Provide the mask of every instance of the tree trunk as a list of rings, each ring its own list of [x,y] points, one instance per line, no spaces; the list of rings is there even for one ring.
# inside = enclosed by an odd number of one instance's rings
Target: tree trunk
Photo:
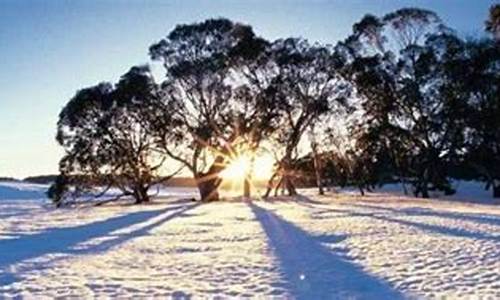
[[[419,197],[420,194],[422,198],[429,198],[428,188],[428,184],[427,180],[423,180],[423,179],[416,183],[414,194],[415,197]]]
[[[421,181],[421,190],[422,198],[429,198],[428,187],[428,171],[427,168],[424,172],[423,177]]]
[[[484,190],[487,190],[485,191],[489,190],[492,184],[492,182],[490,181],[488,181],[485,186]]]
[[[317,151],[317,145],[314,141],[311,146],[312,150],[313,157],[313,161],[315,172],[316,182],[318,189],[319,196],[320,195],[324,195],[324,191],[323,186],[321,174],[321,165],[319,157]]]
[[[282,176],[275,187],[274,195],[276,198],[279,194],[279,193],[281,189],[281,195],[284,195],[283,186],[283,178]]]
[[[421,185],[420,191],[422,196],[422,198],[429,198],[428,187],[428,185],[427,181],[424,181]]]
[[[365,193],[362,185],[358,185],[358,188],[360,191],[361,196],[365,196]]]
[[[391,155],[394,162],[395,168],[397,170],[395,170],[399,177],[399,180],[402,185],[404,195],[408,195],[408,191],[406,185],[406,181],[401,167],[398,161],[397,155],[395,153],[394,149],[393,149],[390,147],[387,148],[391,149]]]
[[[215,201],[219,200],[219,194],[218,189],[222,181],[220,177],[219,178],[219,173],[224,170],[224,156],[217,156],[209,169],[206,173],[201,173],[196,177],[196,181],[199,192],[200,193],[201,201]]]
[[[276,196],[278,191],[279,191],[281,196],[284,196],[286,193],[286,186],[284,182],[285,180],[285,178],[283,177],[280,182],[281,183],[277,186],[275,194]]]
[[[318,153],[318,144],[316,140],[315,128],[315,124],[313,123],[312,122],[310,129],[310,133],[309,135],[311,147],[313,157],[314,171],[315,169],[316,184],[318,188],[318,191],[319,195],[324,195],[324,191],[323,186],[321,174],[321,162]]]
[[[414,189],[413,193],[414,197],[418,197],[420,192],[420,188],[418,184],[414,184]]]
[[[402,177],[400,177],[400,182],[401,182],[404,194],[404,195],[408,195],[408,191],[406,186],[406,182],[404,178]]]
[[[245,175],[244,182],[244,191],[243,196],[247,198],[251,197],[251,184],[254,166],[255,159],[255,155],[252,153],[250,160],[248,169]]]
[[[274,186],[275,190],[275,197],[280,187],[287,190],[289,195],[292,196],[297,195],[297,192],[292,180],[290,169],[290,163],[288,163],[292,160],[288,158],[284,158],[281,163],[279,171],[275,172],[268,182],[267,189],[264,198],[268,197],[273,188],[273,181],[279,174],[280,178],[278,185]]]
[[[150,202],[150,198],[147,192],[147,188],[146,188],[143,186],[138,186],[134,191],[135,204],[139,204],[146,203]]]
[[[493,197],[496,198],[500,198],[500,184],[498,183],[494,183],[492,184],[493,186]]]
[[[297,192],[290,175],[288,174],[286,174],[284,179],[284,183],[289,196],[293,196],[297,195]]]
[[[251,197],[251,191],[250,180],[247,178],[245,178],[244,181],[244,190],[243,197],[247,198]]]
[[[264,193],[263,198],[268,198],[273,188],[273,184],[274,180],[278,174],[277,172],[274,172],[270,179],[268,180],[267,187],[265,194]]]
[[[283,186],[288,192],[289,196],[293,196],[297,195],[297,192],[293,183],[292,176],[292,172],[291,153],[287,153],[284,158],[282,162],[283,169],[282,176],[282,182]]]
[[[200,194],[201,200],[202,201],[215,201],[219,200],[218,185],[215,180],[212,179],[203,181],[203,179],[197,181],[197,186]]]

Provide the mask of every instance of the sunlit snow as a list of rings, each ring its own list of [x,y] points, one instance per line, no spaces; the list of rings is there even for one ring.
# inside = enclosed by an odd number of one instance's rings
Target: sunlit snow
[[[45,186],[20,183],[0,183],[0,298],[21,297],[37,299],[72,296],[81,298],[152,297],[266,297],[309,299],[374,299],[423,298],[475,298],[500,299],[500,206],[477,204],[453,200],[425,200],[406,197],[390,192],[361,197],[353,192],[316,196],[314,190],[302,191],[303,196],[292,199],[284,197],[273,198],[268,201],[232,201],[202,204],[188,200],[196,191],[189,189],[164,189],[161,198],[148,205],[111,204],[106,206],[54,209],[44,195]]]

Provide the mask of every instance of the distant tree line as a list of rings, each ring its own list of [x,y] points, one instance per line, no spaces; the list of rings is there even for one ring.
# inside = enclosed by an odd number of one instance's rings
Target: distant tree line
[[[433,12],[416,8],[403,8],[381,17],[367,15],[354,25],[351,35],[334,46],[311,43],[301,38],[290,38],[268,41],[256,35],[250,26],[223,19],[212,19],[197,23],[177,26],[166,37],[149,47],[150,59],[163,65],[165,73],[162,78],[154,78],[149,66],[134,66],[116,84],[104,83],[79,90],[59,114],[57,141],[66,150],[59,166],[60,172],[48,194],[60,206],[68,199],[82,195],[101,195],[112,189],[141,203],[150,201],[150,188],[171,178],[183,169],[191,173],[203,201],[219,200],[220,173],[238,156],[244,154],[253,159],[263,151],[271,152],[275,158],[274,173],[269,181],[265,197],[273,190],[284,189],[291,195],[296,195],[296,184],[309,170],[322,194],[324,184],[353,184],[364,190],[387,181],[399,181],[417,196],[428,197],[430,189],[453,193],[450,177],[459,173],[483,181],[500,198],[500,50],[498,36],[498,6],[493,6],[485,26],[492,36],[474,40],[463,40]],[[243,195],[251,196],[251,168],[245,179]]]
[[[11,177],[0,177],[0,181],[10,182],[17,181],[18,181],[18,179]]]
[[[23,179],[22,180],[26,182],[41,184],[49,184],[55,181],[57,177],[57,175],[40,175],[36,176],[30,176]]]

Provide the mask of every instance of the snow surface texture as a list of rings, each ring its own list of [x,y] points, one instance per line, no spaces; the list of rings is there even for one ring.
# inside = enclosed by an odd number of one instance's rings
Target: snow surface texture
[[[44,198],[44,186],[1,183],[0,188],[0,298],[22,297],[39,299],[59,297],[97,298],[170,296],[177,299],[207,297],[266,297],[308,299],[387,299],[410,298],[475,298],[500,299],[500,210],[498,206],[434,200],[424,200],[383,193],[361,197],[352,193],[330,194],[319,198],[313,190],[302,191],[304,195],[292,200],[288,198],[273,198],[268,201],[237,201],[203,204],[179,199],[180,190],[172,189],[174,197],[165,197],[150,205],[109,205],[101,207],[53,209]],[[187,199],[195,191],[185,190]],[[160,194],[169,196],[168,188]]]

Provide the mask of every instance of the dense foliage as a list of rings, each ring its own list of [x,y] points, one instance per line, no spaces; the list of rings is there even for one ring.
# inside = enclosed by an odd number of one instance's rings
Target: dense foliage
[[[498,34],[498,6],[493,6],[485,27],[494,37],[477,40],[465,40],[457,36],[434,12],[416,8],[405,8],[381,16],[367,15],[354,25],[352,34],[333,47],[293,37],[269,42],[257,36],[250,26],[223,19],[212,19],[199,23],[177,26],[167,36],[151,46],[149,52],[152,60],[163,65],[165,72],[163,78],[154,78],[148,67],[134,67],[115,84],[103,83],[78,91],[59,115],[57,140],[67,152],[60,162],[60,174],[48,193],[58,204],[64,203],[70,196],[93,195],[104,193],[112,188],[120,192],[118,196],[133,196],[137,203],[149,201],[151,187],[170,178],[177,164],[192,173],[202,200],[219,200],[220,173],[238,156],[245,155],[253,159],[261,151],[271,152],[275,158],[275,171],[268,184],[267,197],[273,188],[287,190],[290,195],[296,194],[296,184],[312,174],[321,193],[324,185],[357,185],[361,191],[391,181],[401,182],[406,193],[410,190],[417,196],[428,197],[431,190],[454,193],[450,179],[458,174],[482,180],[500,197],[500,69]],[[245,178],[244,196],[250,196],[251,168]]]

